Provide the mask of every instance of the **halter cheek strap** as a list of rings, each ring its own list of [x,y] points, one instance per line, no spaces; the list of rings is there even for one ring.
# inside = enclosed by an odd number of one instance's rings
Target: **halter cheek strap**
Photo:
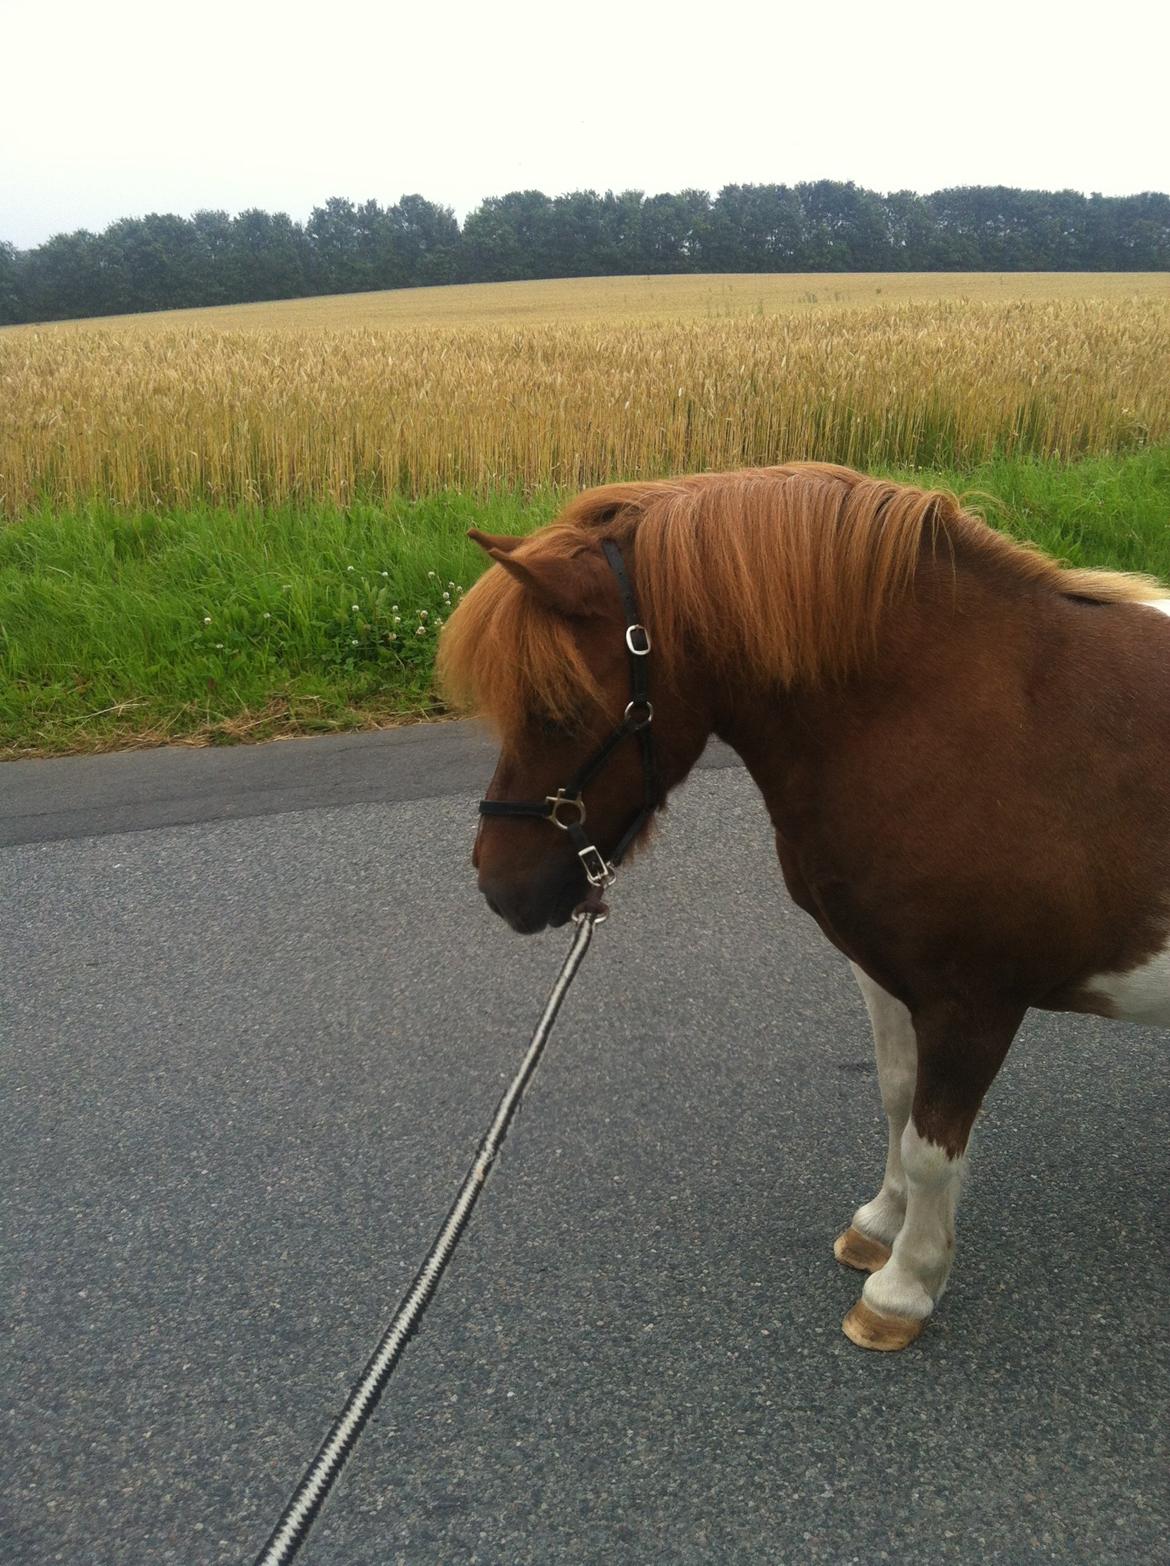
[[[660,792],[651,731],[654,710],[648,694],[648,656],[652,648],[649,633],[639,620],[636,600],[619,546],[611,539],[602,540],[602,550],[616,577],[627,619],[625,638],[630,670],[630,697],[620,723],[566,785],[540,802],[510,802],[481,800],[478,811],[484,816],[546,819],[569,835],[590,884],[600,889],[612,884],[623,856],[655,810]],[[643,802],[607,860],[585,830],[586,810],[582,792],[627,736],[636,736],[642,754]]]

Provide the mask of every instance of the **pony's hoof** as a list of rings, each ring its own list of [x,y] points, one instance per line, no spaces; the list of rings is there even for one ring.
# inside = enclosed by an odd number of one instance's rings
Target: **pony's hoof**
[[[888,1316],[877,1313],[860,1298],[844,1319],[842,1325],[845,1335],[856,1345],[865,1349],[881,1351],[893,1351],[903,1349],[920,1334],[925,1324],[925,1319]]]
[[[891,1256],[891,1247],[883,1242],[866,1235],[852,1226],[837,1237],[834,1243],[834,1255],[838,1261],[854,1269],[872,1273],[884,1266]]]

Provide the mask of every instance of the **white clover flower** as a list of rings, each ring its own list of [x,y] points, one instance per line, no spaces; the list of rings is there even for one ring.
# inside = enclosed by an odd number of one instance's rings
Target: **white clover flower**
[[[447,585],[448,591],[454,591],[456,587],[455,581],[448,581]]]
[[[397,640],[397,633],[391,631],[388,635],[388,639],[391,643]]]
[[[266,612],[262,615],[264,620],[270,620],[271,616],[270,612]]]
[[[217,643],[215,646],[217,650],[223,650],[225,644],[221,643]]]
[[[418,612],[419,618],[425,620],[429,617],[429,612],[425,609],[420,609]]]
[[[351,639],[351,646],[358,647],[359,643],[358,639]]]
[[[389,574],[385,569],[380,573],[383,578],[388,578]]]
[[[360,607],[357,603],[351,605],[352,612],[359,612]]]
[[[429,579],[435,579],[436,575],[435,571],[429,570],[427,574]]]
[[[204,616],[203,621],[204,625],[210,625],[212,622],[210,616]]]
[[[353,565],[348,565],[346,569],[347,569],[348,572],[352,572],[354,569]]]
[[[443,602],[447,604],[451,603],[450,593],[445,591],[442,595]]]
[[[394,614],[392,618],[392,623],[397,625],[397,624],[401,623],[401,616],[398,614]]]
[[[397,612],[399,609],[399,605],[395,603],[391,605],[392,612]]]
[[[426,627],[421,625],[416,630],[416,636],[420,637],[424,637],[426,633]]]

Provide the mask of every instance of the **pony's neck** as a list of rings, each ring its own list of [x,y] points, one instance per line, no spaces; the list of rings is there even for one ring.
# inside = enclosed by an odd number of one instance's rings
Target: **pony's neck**
[[[903,731],[907,744],[929,743],[930,731],[952,724],[957,710],[1010,707],[1035,660],[1039,643],[1058,617],[1059,597],[1048,592],[948,559],[923,562],[911,591],[885,609],[874,654],[844,680],[788,689],[763,675],[729,681],[717,700],[714,732],[737,751],[760,785],[775,817],[789,794],[796,812],[814,808],[816,789],[840,756],[866,750],[864,736],[881,728],[886,735]]]

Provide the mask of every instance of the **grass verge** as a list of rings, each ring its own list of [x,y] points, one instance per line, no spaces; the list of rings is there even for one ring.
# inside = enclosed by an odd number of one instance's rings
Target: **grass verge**
[[[93,508],[70,514],[42,512],[0,529],[0,757],[65,754],[176,742],[207,744],[383,726],[441,714],[431,683],[437,626],[484,566],[483,556],[464,536],[472,524],[494,532],[524,533],[553,517],[563,497],[550,493],[526,500],[503,494],[485,502],[458,493],[342,509],[194,510],[132,513]],[[1170,447],[1073,463],[1000,461],[964,472],[891,470],[892,478],[955,489],[994,524],[1074,564],[1144,570],[1170,580]]]

